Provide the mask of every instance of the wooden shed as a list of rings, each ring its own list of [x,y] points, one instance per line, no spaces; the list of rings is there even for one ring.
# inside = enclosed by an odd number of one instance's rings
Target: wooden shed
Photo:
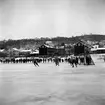
[[[40,46],[39,49],[39,55],[54,55],[54,54],[56,50],[54,47],[44,44]]]
[[[82,40],[79,40],[74,46],[74,55],[82,55],[89,54],[91,46],[88,44],[86,44],[88,43]]]

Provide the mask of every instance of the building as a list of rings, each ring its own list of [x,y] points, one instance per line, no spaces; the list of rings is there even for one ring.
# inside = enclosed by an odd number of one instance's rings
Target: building
[[[10,56],[18,57],[19,56],[23,56],[21,57],[25,56],[25,57],[29,55],[31,52],[31,50],[27,50],[23,49],[12,48],[12,50],[11,48],[9,52]]]
[[[56,50],[57,49],[52,46],[45,44],[44,44],[40,46],[39,49],[39,55],[50,55],[50,56],[55,54]]]
[[[54,56],[54,55],[61,56],[65,55],[65,46],[55,46],[55,47],[50,45],[44,44],[40,46],[39,49],[39,55],[43,55]]]
[[[31,51],[32,50],[25,50],[21,49],[20,51],[19,49],[19,56],[26,57],[30,55]]]
[[[0,49],[0,57],[7,57],[8,56],[8,52],[4,49]]]
[[[30,57],[35,56],[39,56],[39,50],[34,50],[36,51],[32,51],[29,55]]]
[[[91,51],[92,54],[105,54],[105,48],[92,48]]]
[[[87,42],[83,40],[79,40],[74,46],[74,55],[80,55],[89,54],[90,52],[90,50],[92,46],[88,44],[87,43]]]
[[[67,55],[71,55],[72,53],[72,45],[70,44],[65,44],[65,54]]]
[[[50,56],[54,55],[61,56],[70,55],[71,53],[72,45],[70,44],[63,44],[65,43],[60,44],[56,44],[54,45],[51,41],[47,41],[47,42],[39,47],[39,55],[46,55]]]
[[[60,56],[66,55],[65,54],[65,46],[56,46],[56,52],[55,53]]]

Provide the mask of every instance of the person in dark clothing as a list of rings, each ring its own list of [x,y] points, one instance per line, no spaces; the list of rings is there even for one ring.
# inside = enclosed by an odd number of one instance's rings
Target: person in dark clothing
[[[70,62],[72,67],[75,67],[73,66],[77,67],[78,62],[78,58],[74,57],[76,56],[71,56],[70,60],[68,61]]]
[[[78,57],[76,57],[76,64],[78,64]]]
[[[103,59],[104,61],[105,63],[105,55]]]
[[[91,64],[91,58],[88,54],[86,57],[86,64],[89,65]]]
[[[59,67],[59,58],[56,57],[54,60],[54,61],[57,67],[58,65]]]
[[[33,62],[35,66],[39,66],[37,60],[35,59],[34,58]]]

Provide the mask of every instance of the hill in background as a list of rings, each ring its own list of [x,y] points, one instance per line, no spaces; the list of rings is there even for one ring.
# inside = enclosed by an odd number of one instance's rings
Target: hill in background
[[[86,35],[71,37],[61,37],[47,38],[42,38],[28,39],[13,40],[10,40],[12,39],[0,41],[0,49],[8,49],[16,47],[14,48],[32,49],[36,49],[41,45],[45,43],[47,41],[52,41],[53,43],[58,45],[59,44],[63,43],[67,44],[71,44],[75,43],[80,39],[82,39],[86,41],[99,42],[103,41],[104,39],[105,41],[105,35],[93,34],[89,34],[91,35]]]

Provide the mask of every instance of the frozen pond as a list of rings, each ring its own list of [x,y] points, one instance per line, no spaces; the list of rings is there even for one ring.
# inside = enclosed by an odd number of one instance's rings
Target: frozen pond
[[[94,66],[79,66],[76,68],[72,68],[69,64],[65,63],[61,63],[60,66],[55,66],[54,63],[44,63],[46,64],[41,63],[39,67],[35,67],[34,65],[30,63],[31,64],[26,63],[28,64],[0,64],[0,105],[105,105],[105,65],[104,63],[98,64]]]

